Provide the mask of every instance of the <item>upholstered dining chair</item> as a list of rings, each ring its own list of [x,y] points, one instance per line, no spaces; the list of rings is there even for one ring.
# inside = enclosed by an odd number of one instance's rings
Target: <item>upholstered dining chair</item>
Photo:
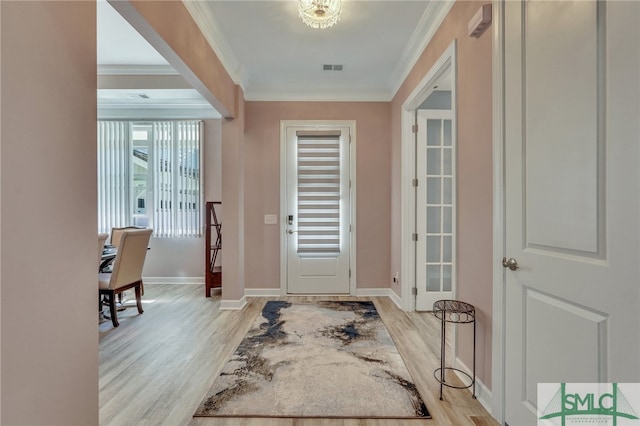
[[[144,228],[133,226],[129,226],[125,227],[112,227],[109,243],[113,246],[117,248],[119,246],[122,234],[126,231],[134,229],[144,229]],[[121,303],[124,295],[121,292],[118,296],[118,302]],[[144,295],[144,285],[141,288],[142,295]],[[109,272],[108,270],[104,272]]]
[[[120,243],[123,232],[134,229],[145,229],[143,228],[133,226],[129,226],[127,227],[114,227],[111,231],[110,244],[116,247],[118,247]]]
[[[105,243],[109,235],[110,234],[104,233],[99,233],[98,236],[98,264],[99,266],[102,262],[102,254],[104,249]]]
[[[108,303],[112,322],[114,327],[118,327],[117,313],[115,296],[128,289],[135,288],[136,305],[139,313],[143,313],[141,300],[142,272],[146,256],[148,244],[152,233],[152,229],[131,229],[122,231],[112,273],[98,273],[99,295],[99,305],[102,310],[102,303]]]

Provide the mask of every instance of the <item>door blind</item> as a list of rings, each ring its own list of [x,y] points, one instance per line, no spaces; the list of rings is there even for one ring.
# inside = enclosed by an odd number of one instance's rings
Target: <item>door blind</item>
[[[297,136],[298,146],[297,152],[298,160],[298,253],[302,255],[334,255],[340,253],[340,166],[341,162],[340,153],[340,134],[331,133],[322,135],[309,132],[299,132]]]

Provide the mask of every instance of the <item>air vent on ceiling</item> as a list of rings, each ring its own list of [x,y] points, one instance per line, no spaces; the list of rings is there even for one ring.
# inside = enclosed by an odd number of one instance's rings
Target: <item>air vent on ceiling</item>
[[[335,65],[337,64],[331,65],[333,64],[324,64],[323,66],[323,70],[328,71],[332,71],[330,70],[337,71],[342,71],[343,69],[343,65],[339,64]]]
[[[131,94],[127,94],[127,97],[131,99],[149,99],[151,98],[147,95],[143,93],[135,93]]]

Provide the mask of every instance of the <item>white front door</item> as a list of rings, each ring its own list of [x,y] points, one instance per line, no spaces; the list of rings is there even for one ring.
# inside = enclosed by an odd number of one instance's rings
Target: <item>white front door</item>
[[[416,280],[417,284],[416,311],[431,311],[436,300],[453,298],[455,247],[454,229],[455,225],[455,143],[453,121],[453,110],[417,110],[417,124],[416,167],[418,183],[416,199],[416,227],[418,239],[416,245]]]
[[[505,253],[520,269],[506,270],[505,351],[505,421],[511,425],[536,425],[539,409],[536,392],[538,383],[587,382],[640,382],[640,142],[640,3],[619,1],[505,1],[505,19],[505,210],[506,229]]]
[[[286,126],[286,195],[287,201],[285,222],[287,267],[287,294],[349,294],[350,286],[350,129],[348,125],[328,125]]]

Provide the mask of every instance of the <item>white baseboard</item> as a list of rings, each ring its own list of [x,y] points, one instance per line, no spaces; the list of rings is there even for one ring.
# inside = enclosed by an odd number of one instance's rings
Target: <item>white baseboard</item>
[[[357,288],[355,296],[360,297],[389,297],[391,296],[389,288]]]
[[[174,284],[197,285],[204,285],[204,277],[143,277],[143,282],[146,284]]]
[[[391,299],[396,305],[399,309],[403,310],[401,298],[390,288],[363,288],[361,289],[356,289],[356,296],[363,297],[387,297]]]
[[[245,291],[245,297],[279,297],[283,295],[280,288],[246,288]],[[357,289],[355,296],[358,297],[392,297],[392,291],[387,288],[366,288],[364,289]]]
[[[250,289],[245,288],[245,297],[278,297],[282,295],[280,288],[248,288]]]
[[[493,404],[492,393],[490,389],[480,380],[476,376],[476,398],[487,411],[491,416],[493,411]],[[459,369],[467,373],[473,377],[472,370],[467,367],[457,356],[454,362],[454,367]],[[464,381],[466,377],[461,377],[457,371],[456,374]],[[471,394],[472,388],[467,389]],[[468,378],[466,378],[468,384]]]
[[[401,297],[394,291],[391,289],[389,289],[389,295],[390,299],[394,302],[399,309],[403,311],[405,310],[402,305],[403,305]]]
[[[278,297],[282,296],[281,288],[246,288],[244,297],[242,299],[234,301],[221,300],[221,309],[242,309],[246,303],[246,297]],[[400,297],[390,288],[357,288],[355,296],[358,297],[388,297],[395,303],[398,308],[402,310],[402,302]]]
[[[237,300],[221,300],[220,303],[220,310],[238,310],[243,309],[246,305],[247,304],[246,300],[246,296],[243,296],[241,299]]]
[[[363,297],[388,297],[402,310],[400,297],[390,288],[363,288],[356,290],[356,296]]]

